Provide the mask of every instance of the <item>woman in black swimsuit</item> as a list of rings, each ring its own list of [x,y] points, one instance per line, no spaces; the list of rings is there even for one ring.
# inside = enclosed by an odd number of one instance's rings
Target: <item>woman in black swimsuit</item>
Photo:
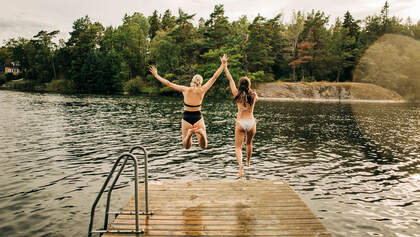
[[[224,62],[226,65],[227,61],[226,54],[220,59],[222,63],[211,79],[206,82],[202,87],[203,78],[198,74],[193,77],[190,83],[190,87],[184,86],[179,85],[172,83],[158,75],[157,70],[155,66],[150,66],[150,71],[153,75],[158,80],[165,85],[175,90],[183,93],[184,99],[184,112],[182,122],[182,139],[184,148],[189,149],[192,144],[192,135],[196,134],[200,147],[204,149],[207,147],[206,127],[205,126],[204,120],[201,114],[201,106],[203,98],[205,94],[211,87],[224,69]]]

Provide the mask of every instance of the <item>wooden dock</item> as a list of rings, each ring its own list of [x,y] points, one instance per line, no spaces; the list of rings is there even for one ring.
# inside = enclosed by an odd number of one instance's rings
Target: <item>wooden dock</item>
[[[169,182],[156,182],[149,184],[149,197],[150,201],[149,208],[154,214],[150,216],[140,216],[140,228],[145,230],[145,234],[137,236],[296,236],[303,237],[310,236],[325,237],[331,235],[290,186],[283,180],[240,180],[236,181],[209,181]],[[135,229],[134,215],[119,215],[108,228],[114,230]],[[136,236],[135,234],[123,234],[109,233],[102,236],[107,237]],[[124,207],[124,211],[134,211],[134,198]],[[140,187],[140,209],[144,211],[144,192]]]

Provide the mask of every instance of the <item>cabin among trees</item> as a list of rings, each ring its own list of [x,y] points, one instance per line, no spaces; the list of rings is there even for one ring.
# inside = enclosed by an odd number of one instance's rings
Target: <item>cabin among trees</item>
[[[9,64],[0,66],[0,74],[7,74],[9,73],[15,75],[13,76],[18,76],[21,72],[20,68],[16,64],[12,63],[13,64]]]

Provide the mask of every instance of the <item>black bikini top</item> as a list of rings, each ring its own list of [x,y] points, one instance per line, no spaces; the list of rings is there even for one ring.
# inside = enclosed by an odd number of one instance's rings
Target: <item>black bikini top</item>
[[[188,107],[200,107],[201,105],[202,104],[198,105],[189,105],[184,102],[184,105]]]

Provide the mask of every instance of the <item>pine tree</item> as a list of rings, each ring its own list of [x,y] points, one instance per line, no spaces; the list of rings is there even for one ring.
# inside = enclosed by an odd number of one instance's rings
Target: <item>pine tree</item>
[[[248,66],[249,72],[255,72],[262,71],[266,74],[272,72],[272,67],[274,60],[270,52],[272,50],[272,46],[270,44],[270,35],[269,28],[265,27],[266,19],[259,14],[253,21],[249,28],[250,33],[246,50],[249,64]]]
[[[210,14],[210,19],[205,22],[206,29],[204,35],[206,42],[206,48],[211,49],[219,48],[225,44],[225,40],[229,33],[229,25],[228,18],[224,14],[224,6],[222,4],[214,6],[214,11]]]
[[[161,27],[164,31],[168,31],[172,29],[176,24],[176,17],[172,15],[170,10],[168,8],[164,13],[164,14],[161,21]]]
[[[161,29],[160,28],[161,22],[160,22],[158,14],[156,10],[154,10],[153,15],[149,17],[148,21],[149,21],[150,28],[149,33],[149,37],[151,41],[156,35],[156,32]]]
[[[357,40],[359,36],[360,30],[360,26],[358,25],[358,21],[355,21],[353,17],[350,13],[351,12],[347,11],[344,16],[344,20],[342,25],[343,27],[348,29],[350,36],[354,37]]]

